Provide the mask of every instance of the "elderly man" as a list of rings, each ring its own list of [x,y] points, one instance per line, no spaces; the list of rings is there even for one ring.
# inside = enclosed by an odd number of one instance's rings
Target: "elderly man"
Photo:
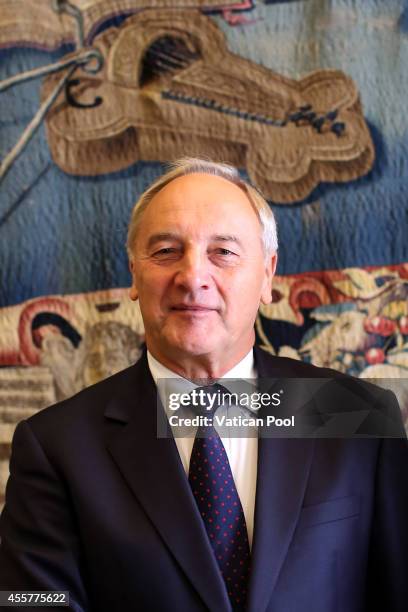
[[[164,407],[157,400],[157,385],[163,378],[176,388],[180,379],[193,387],[200,379],[210,388],[220,390],[222,379],[253,379],[327,376],[327,372],[293,360],[274,357],[254,347],[254,323],[260,303],[270,303],[278,240],[273,215],[264,199],[230,167],[194,159],[181,161],[142,195],[133,210],[127,243],[133,280],[130,297],[139,301],[146,332],[146,351],[135,365],[20,423],[15,432],[5,510],[1,519],[0,589],[16,591],[68,591],[72,611],[176,611],[325,612],[401,611],[407,607],[408,523],[408,449],[404,439],[223,437],[210,425],[206,437],[200,424],[196,437],[157,437],[157,419]],[[320,403],[329,411],[347,386],[354,386],[361,401],[379,406],[394,402],[392,394],[343,376],[336,393],[326,394]]]

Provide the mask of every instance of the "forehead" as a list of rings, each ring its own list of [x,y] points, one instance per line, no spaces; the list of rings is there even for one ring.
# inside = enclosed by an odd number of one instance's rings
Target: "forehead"
[[[260,227],[259,219],[246,193],[238,186],[222,177],[197,173],[176,178],[169,183],[152,198],[143,215],[141,222],[144,226],[145,231],[155,231],[164,224],[172,223],[182,226],[190,226],[195,229],[200,228],[219,226],[234,227],[238,229],[248,231],[252,229],[258,234]]]

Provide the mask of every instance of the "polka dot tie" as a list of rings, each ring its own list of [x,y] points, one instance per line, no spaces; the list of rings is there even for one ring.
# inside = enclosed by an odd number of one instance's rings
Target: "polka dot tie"
[[[237,492],[228,458],[223,443],[213,425],[199,427],[197,432],[192,451],[189,469],[189,482],[227,589],[233,610],[241,611],[245,610],[250,564],[250,551],[245,518],[240,500]],[[209,388],[213,392],[222,389],[229,392],[218,384],[210,387],[200,387],[208,393]],[[214,413],[207,412],[212,418]]]

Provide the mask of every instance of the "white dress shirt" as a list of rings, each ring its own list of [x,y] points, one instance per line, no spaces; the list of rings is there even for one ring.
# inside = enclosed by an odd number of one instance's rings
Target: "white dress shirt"
[[[254,522],[254,517],[257,471],[258,440],[257,436],[249,437],[225,437],[225,429],[222,439],[228,458],[237,490],[242,506],[246,522],[250,548],[252,545]],[[149,368],[160,395],[162,403],[166,407],[168,403],[164,394],[173,393],[189,392],[198,386],[189,381],[166,367],[154,358],[148,350],[147,355]],[[221,378],[228,379],[257,379],[254,363],[253,349],[245,357]],[[183,467],[188,477],[189,466],[192,449],[194,442],[194,437],[179,437],[175,436],[175,440]],[[163,391],[163,386],[158,382],[163,379],[166,381],[166,392]]]

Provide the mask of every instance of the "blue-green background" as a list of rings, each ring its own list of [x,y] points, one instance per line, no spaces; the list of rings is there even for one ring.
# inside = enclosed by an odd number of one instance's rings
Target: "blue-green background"
[[[408,0],[302,0],[283,2],[260,3],[246,16],[255,23],[232,27],[216,14],[211,16],[226,34],[230,50],[294,79],[319,68],[340,68],[353,78],[360,92],[366,118],[375,144],[376,160],[373,171],[362,179],[343,185],[321,185],[303,202],[289,206],[272,205],[278,221],[280,244],[279,274],[362,266],[397,264],[408,260]],[[75,293],[128,285],[129,275],[124,247],[129,212],[137,197],[161,171],[161,164],[140,162],[122,172],[95,178],[77,178],[65,174],[52,162],[43,127],[0,185],[0,308],[35,296],[59,293]],[[4,158],[38,108],[40,83],[30,82],[0,94],[0,157]],[[70,49],[66,46],[53,53],[27,48],[0,49],[0,79],[55,60]]]

